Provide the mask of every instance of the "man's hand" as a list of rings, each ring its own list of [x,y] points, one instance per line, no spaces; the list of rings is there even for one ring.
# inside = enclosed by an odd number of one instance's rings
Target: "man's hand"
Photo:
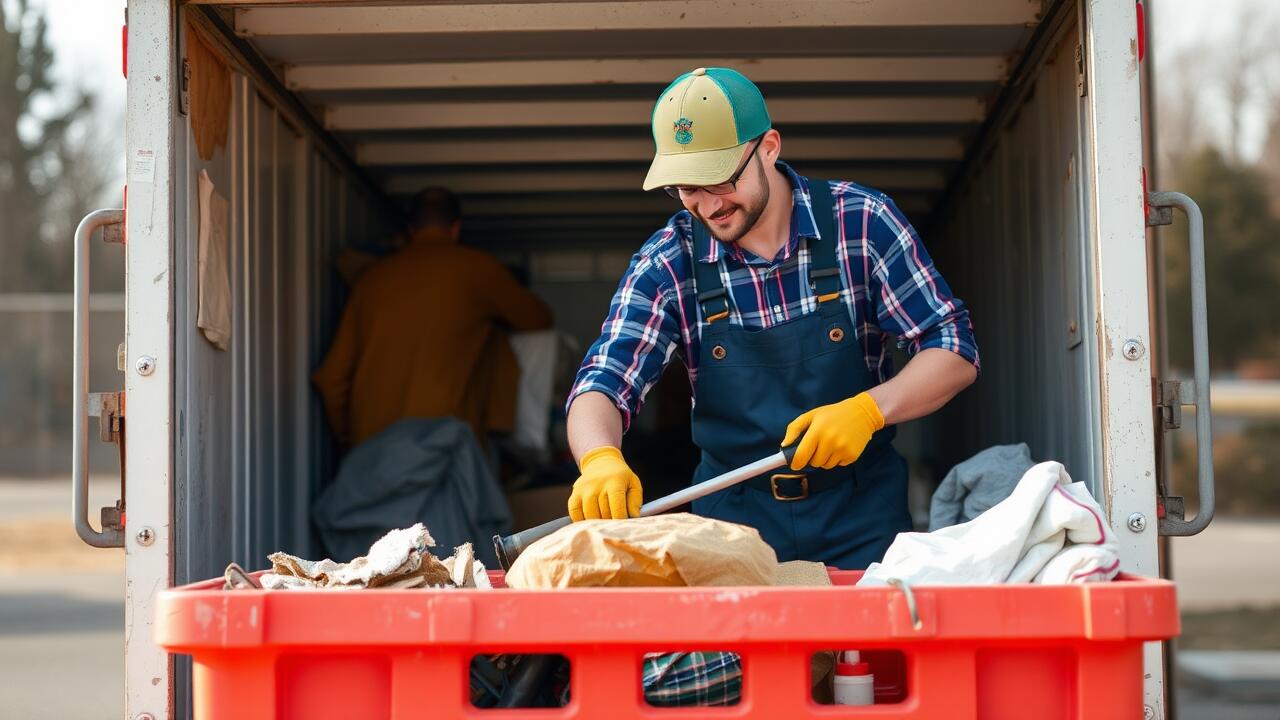
[[[580,477],[574,484],[568,503],[568,513],[574,522],[590,519],[621,519],[638,516],[643,503],[641,482],[637,476],[626,463],[619,449],[605,445],[584,453],[579,464]]]
[[[788,425],[782,446],[786,447],[801,438],[790,467],[797,471],[807,466],[828,469],[853,463],[862,453],[874,432],[884,427],[885,421],[874,399],[865,391],[851,398],[811,410],[799,416]]]

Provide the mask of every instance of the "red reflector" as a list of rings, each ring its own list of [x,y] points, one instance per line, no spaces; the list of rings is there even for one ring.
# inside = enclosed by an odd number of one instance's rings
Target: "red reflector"
[[[1147,173],[1145,167],[1141,167],[1142,193],[1142,205],[1144,224],[1146,219],[1150,215],[1149,211],[1150,207],[1148,203],[1148,186]]]
[[[127,24],[122,26],[122,33],[121,37],[122,47],[122,74],[127,80],[127,68],[128,46],[128,29]]]
[[[1137,49],[1139,62],[1143,61],[1145,54],[1145,15],[1143,3],[1139,0],[1136,4],[1137,34]]]

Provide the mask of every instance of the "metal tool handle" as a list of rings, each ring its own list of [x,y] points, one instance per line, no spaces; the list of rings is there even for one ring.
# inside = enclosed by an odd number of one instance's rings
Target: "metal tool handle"
[[[1159,534],[1174,536],[1190,536],[1200,532],[1212,521],[1215,511],[1215,490],[1212,441],[1208,345],[1208,329],[1203,215],[1197,204],[1185,194],[1174,192],[1152,192],[1147,195],[1148,205],[1158,208],[1169,207],[1181,209],[1188,219],[1190,251],[1190,276],[1194,394],[1198,474],[1199,511],[1191,521],[1167,516],[1159,520]]]
[[[798,447],[798,441],[775,454],[642,505],[638,516],[645,517],[660,514],[679,506],[739,483],[768,471],[789,465]],[[495,551],[502,568],[507,570],[515,560],[529,545],[571,524],[571,518],[566,516],[505,537],[497,535],[493,537]]]
[[[72,446],[73,520],[78,537],[91,546],[103,548],[124,546],[124,532],[118,528],[104,527],[101,532],[93,529],[88,520],[88,479],[89,359],[90,242],[94,231],[101,227],[120,224],[124,221],[124,211],[120,209],[101,209],[87,214],[76,228],[74,242],[74,294],[73,317],[74,334],[73,355],[73,439]]]

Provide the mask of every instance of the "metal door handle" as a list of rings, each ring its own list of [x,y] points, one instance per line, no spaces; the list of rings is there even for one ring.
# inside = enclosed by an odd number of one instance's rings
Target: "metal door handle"
[[[106,526],[100,531],[94,530],[88,519],[88,441],[89,395],[88,389],[89,369],[89,321],[90,275],[89,271],[90,241],[94,231],[100,227],[119,226],[124,222],[124,211],[120,209],[101,209],[90,213],[83,218],[75,231],[74,262],[74,297],[73,314],[74,336],[73,363],[73,440],[72,447],[73,519],[77,533],[84,542],[94,547],[124,547],[123,528]]]
[[[1190,250],[1190,280],[1194,387],[1190,398],[1185,397],[1186,382],[1175,401],[1196,406],[1196,437],[1198,468],[1198,489],[1200,505],[1196,516],[1190,520],[1167,515],[1159,520],[1160,535],[1189,536],[1201,532],[1211,521],[1215,512],[1215,488],[1213,460],[1208,349],[1206,281],[1203,216],[1197,204],[1185,194],[1174,192],[1152,192],[1147,194],[1147,204],[1158,217],[1148,218],[1148,224],[1169,224],[1172,219],[1170,208],[1179,208],[1188,218]]]

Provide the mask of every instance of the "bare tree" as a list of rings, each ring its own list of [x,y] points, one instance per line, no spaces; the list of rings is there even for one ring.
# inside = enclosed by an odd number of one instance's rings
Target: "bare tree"
[[[1243,161],[1244,120],[1251,107],[1256,108],[1255,101],[1265,103],[1272,93],[1274,65],[1278,57],[1275,39],[1276,24],[1259,5],[1253,4],[1243,9],[1238,17],[1233,42],[1225,44],[1216,60],[1217,70],[1225,97],[1229,133],[1225,143],[1228,158],[1236,164]]]
[[[1210,132],[1204,120],[1205,85],[1204,58],[1207,51],[1205,45],[1194,45],[1180,50],[1172,56],[1162,70],[1157,88],[1159,94],[1157,131],[1158,132],[1159,167],[1173,169],[1184,155],[1211,143]]]

